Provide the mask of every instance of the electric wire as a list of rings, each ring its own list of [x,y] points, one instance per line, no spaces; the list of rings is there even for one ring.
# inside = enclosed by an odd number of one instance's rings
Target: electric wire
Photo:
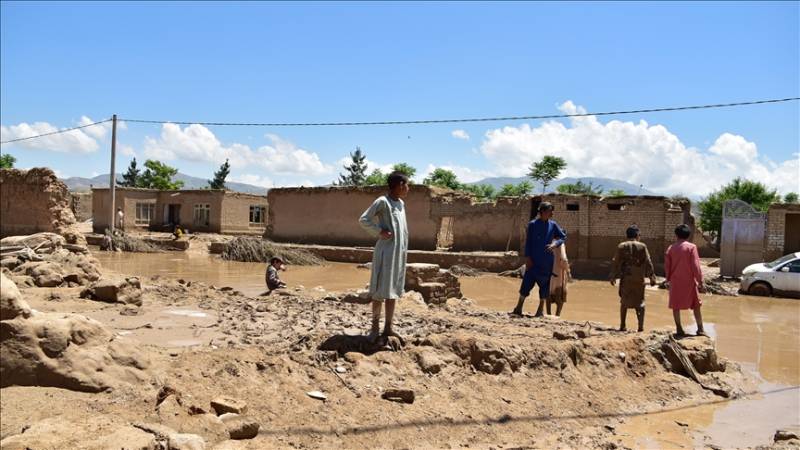
[[[64,133],[97,125],[108,122],[112,120],[111,118],[92,123],[65,129],[55,131],[32,136],[23,137],[0,142],[0,145],[5,144],[33,139]]]

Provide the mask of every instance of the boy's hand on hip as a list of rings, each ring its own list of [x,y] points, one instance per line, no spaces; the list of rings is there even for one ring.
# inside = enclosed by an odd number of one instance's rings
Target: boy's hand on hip
[[[384,240],[387,240],[392,238],[393,236],[392,232],[387,230],[382,230],[380,233],[380,238]]]
[[[546,246],[546,250],[551,253],[553,252],[553,250],[558,246],[554,243],[552,243]]]

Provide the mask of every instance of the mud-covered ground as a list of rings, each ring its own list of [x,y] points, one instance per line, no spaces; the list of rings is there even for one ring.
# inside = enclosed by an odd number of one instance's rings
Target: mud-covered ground
[[[553,318],[510,318],[507,314],[479,309],[467,301],[450,299],[446,307],[429,308],[413,293],[399,303],[395,329],[406,341],[373,346],[360,335],[369,322],[369,308],[357,296],[326,292],[321,289],[277,292],[265,297],[248,297],[232,289],[161,278],[142,279],[141,307],[79,298],[81,288],[24,288],[20,292],[36,313],[74,313],[96,319],[113,337],[145,355],[138,382],[123,378],[97,393],[42,386],[2,387],[0,433],[3,448],[192,448],[200,442],[208,448],[619,448],[631,439],[619,431],[624,423],[647,413],[725,401],[755,389],[755,383],[734,364],[716,357],[711,338],[691,337],[678,343],[700,374],[697,381],[688,376],[667,347],[671,341],[665,332],[619,333],[602,324],[569,322]],[[232,440],[230,416],[219,417],[210,402],[223,396],[247,407],[235,420],[258,423],[258,434],[252,439]],[[382,397],[393,388],[413,392],[413,404]],[[315,390],[324,395],[324,401],[308,395]],[[112,363],[130,364],[115,355]]]

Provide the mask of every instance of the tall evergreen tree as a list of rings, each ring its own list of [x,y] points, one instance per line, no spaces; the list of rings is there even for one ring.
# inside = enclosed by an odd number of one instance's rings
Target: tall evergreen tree
[[[230,164],[227,158],[226,161],[220,166],[219,170],[214,173],[214,179],[208,181],[209,189],[226,189],[225,181],[230,172]]]
[[[125,187],[143,187],[140,184],[140,171],[137,166],[136,158],[133,158],[130,164],[126,173],[122,175],[123,181],[118,181],[118,185]]]
[[[340,178],[337,184],[341,186],[359,186],[364,185],[367,177],[366,170],[367,172],[366,155],[358,146],[354,152],[350,154],[352,162],[344,167],[346,173],[340,174]]]

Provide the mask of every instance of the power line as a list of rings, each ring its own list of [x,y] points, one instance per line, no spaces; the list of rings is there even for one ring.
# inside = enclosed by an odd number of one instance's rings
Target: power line
[[[573,114],[561,114],[499,117],[450,119],[387,121],[341,122],[253,123],[217,122],[183,121],[154,120],[140,119],[119,119],[131,123],[148,123],[155,124],[170,123],[182,125],[190,125],[195,124],[209,126],[259,126],[282,127],[324,126],[355,126],[388,125],[428,124],[451,123],[505,121],[550,119],[580,117],[617,115],[660,112],[721,108],[785,102],[800,100],[800,96],[791,98],[775,99],[730,103],[684,106],[601,112],[592,112]]]
[[[9,140],[0,142],[0,145],[32,139],[53,135],[64,133],[80,129],[85,128],[104,123],[111,121],[111,119],[107,119],[89,124],[74,127],[55,131],[42,134]]]

